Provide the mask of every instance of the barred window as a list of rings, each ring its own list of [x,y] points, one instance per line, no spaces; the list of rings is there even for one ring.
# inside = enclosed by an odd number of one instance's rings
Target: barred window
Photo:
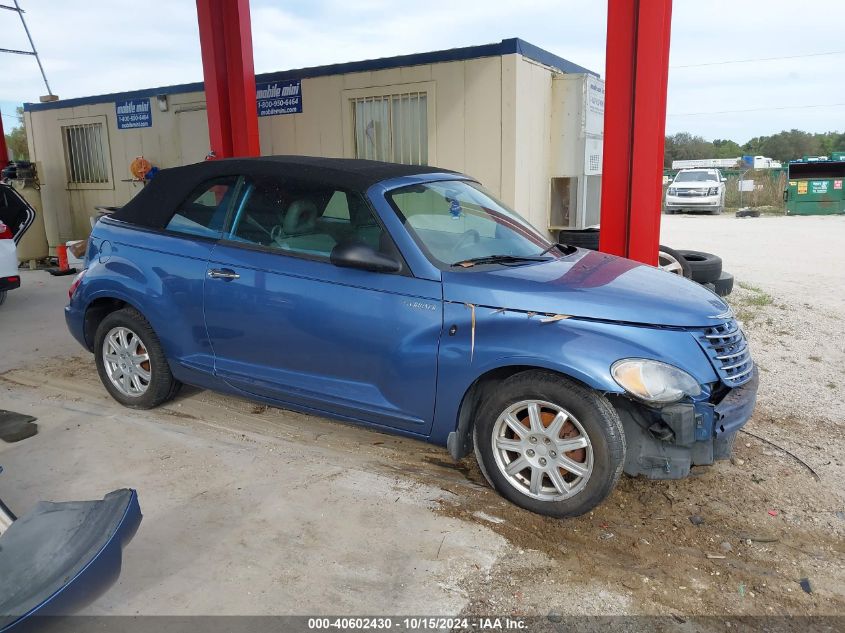
[[[428,161],[428,141],[427,96],[425,92],[410,92],[399,94],[357,98],[352,100],[356,158],[361,158],[417,165],[426,165]]]
[[[62,130],[68,183],[77,184],[96,184],[109,182],[109,171],[106,150],[104,146],[106,141],[103,123],[96,122],[63,126]]]

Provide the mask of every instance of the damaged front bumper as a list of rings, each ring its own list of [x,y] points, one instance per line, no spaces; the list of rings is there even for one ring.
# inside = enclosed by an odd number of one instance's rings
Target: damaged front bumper
[[[132,539],[142,519],[136,490],[120,489],[107,494],[101,501],[41,502],[27,515],[17,519],[0,500],[0,633],[40,631],[58,616],[69,615],[89,604],[116,582],[121,570],[123,548]]]
[[[712,464],[715,460],[729,459],[737,431],[750,419],[755,405],[758,382],[758,372],[755,366],[751,379],[741,386],[731,389],[715,400],[677,403],[661,407],[650,407],[624,399],[618,399],[615,403],[625,430],[627,447],[624,472],[632,476],[643,475],[652,479],[677,479],[688,476],[691,466]]]

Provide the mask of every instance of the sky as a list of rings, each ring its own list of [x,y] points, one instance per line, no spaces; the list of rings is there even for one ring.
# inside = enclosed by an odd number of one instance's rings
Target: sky
[[[753,137],[794,128],[817,132],[845,129],[845,44],[840,36],[845,19],[845,3],[841,0],[674,0],[666,133],[687,131],[709,139],[729,138],[742,143]],[[604,75],[607,6],[605,0],[424,0],[251,0],[254,59],[257,73],[496,42],[516,36]],[[19,0],[54,94],[68,98],[202,80],[195,0],[55,0]],[[15,123],[15,105],[47,93],[33,57],[0,54],[0,109],[7,132]],[[1,47],[26,50],[29,46],[17,14],[0,10]],[[759,61],[769,57],[794,58]]]

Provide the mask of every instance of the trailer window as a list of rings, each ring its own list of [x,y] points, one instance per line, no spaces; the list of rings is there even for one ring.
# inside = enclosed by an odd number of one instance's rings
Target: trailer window
[[[424,91],[352,99],[355,152],[355,157],[414,165],[428,165],[428,140],[427,95]]]
[[[109,163],[107,159],[106,140],[103,123],[98,122],[62,126],[62,134],[67,172],[67,180],[69,184],[86,185],[108,183],[110,179],[109,170]]]

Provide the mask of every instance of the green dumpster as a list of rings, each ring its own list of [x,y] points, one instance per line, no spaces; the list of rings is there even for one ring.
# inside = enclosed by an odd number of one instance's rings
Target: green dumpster
[[[784,192],[787,215],[820,215],[845,213],[845,152],[836,152],[828,159],[824,157],[805,157],[800,160],[790,161],[788,168],[787,188]]]

